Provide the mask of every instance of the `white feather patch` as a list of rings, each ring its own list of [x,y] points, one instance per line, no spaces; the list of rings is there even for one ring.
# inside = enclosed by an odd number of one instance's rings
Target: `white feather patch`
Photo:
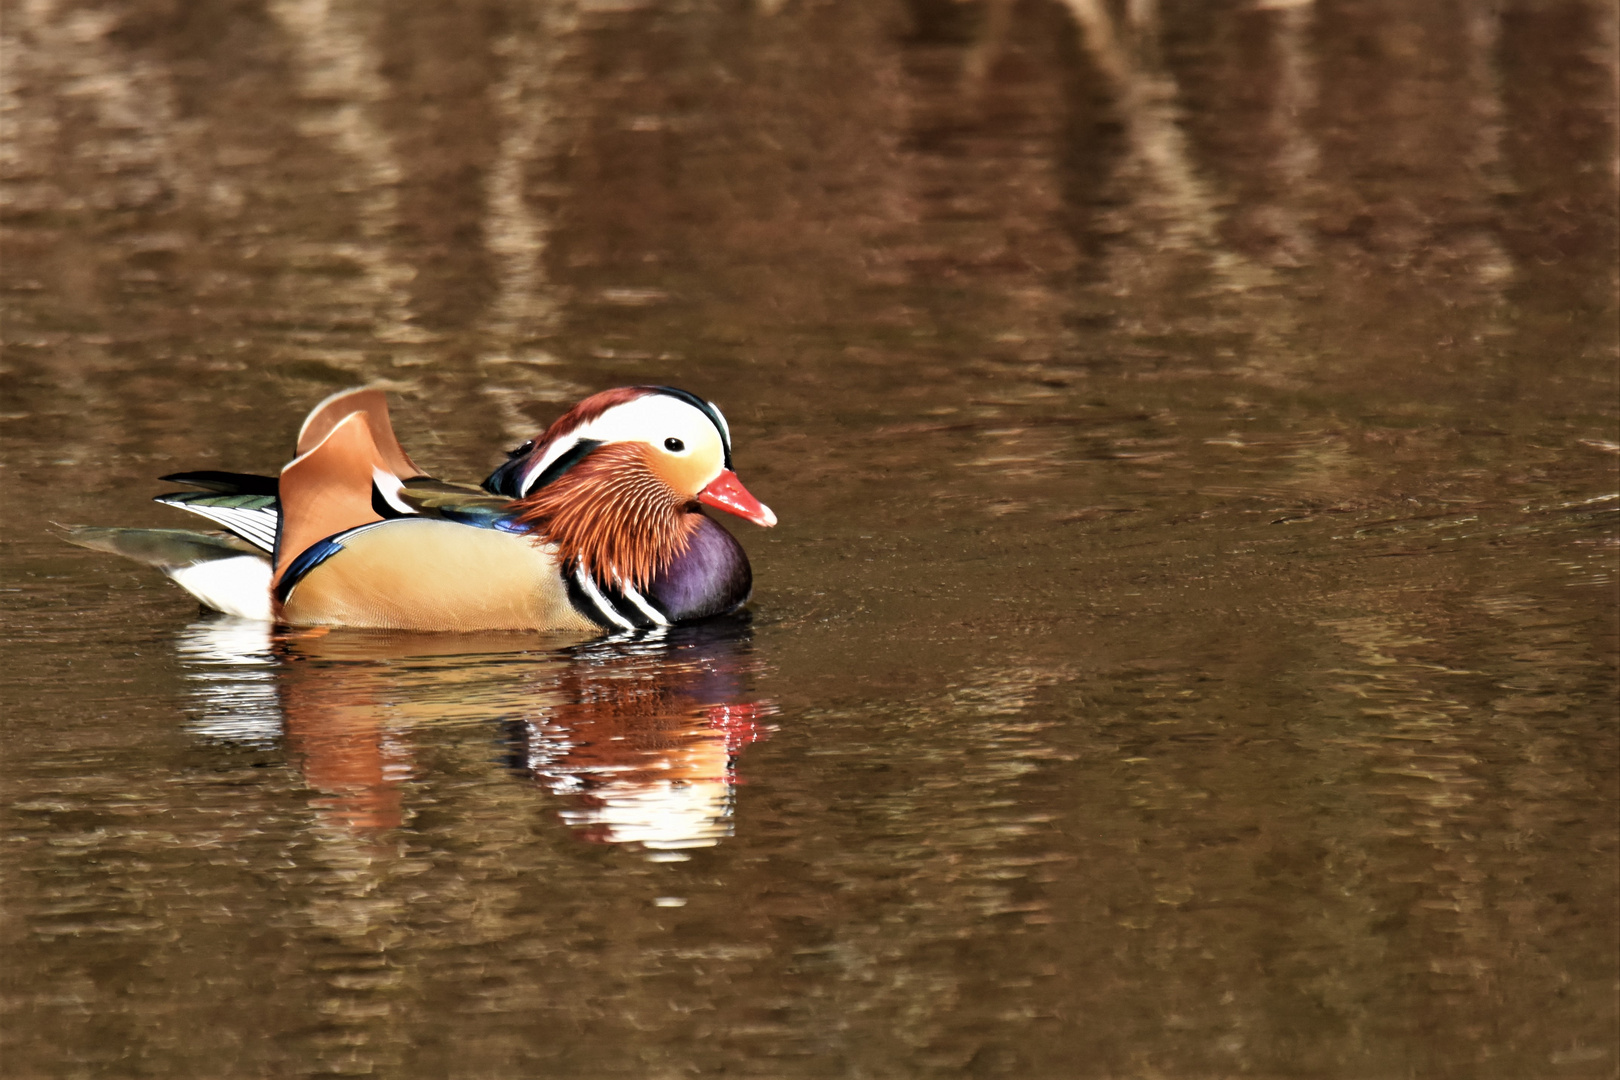
[[[401,514],[417,515],[418,511],[401,501],[400,495],[404,487],[403,482],[393,473],[373,465],[373,483],[377,491],[388,505]]]
[[[164,569],[167,575],[208,607],[229,615],[265,622],[272,621],[270,585],[273,571],[268,560],[254,555],[242,555]]]
[[[173,501],[160,498],[155,501],[193,513],[213,521],[267,552],[273,551],[279,519],[279,511],[276,507],[250,508],[230,507]]]

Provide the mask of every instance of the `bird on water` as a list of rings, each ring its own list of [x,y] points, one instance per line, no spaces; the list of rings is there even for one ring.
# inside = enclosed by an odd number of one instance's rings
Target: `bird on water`
[[[660,385],[609,389],[586,398],[509,456],[478,488],[425,476],[402,448],[392,429],[385,394],[375,387],[344,390],[317,404],[300,429],[294,457],[276,477],[206,470],[164,476],[199,490],[161,495],[155,500],[201,515],[225,531],[71,527],[67,540],[155,566],[210,608],[239,617],[297,626],[341,626],[432,631],[524,629],[616,632],[663,627],[736,611],[749,600],[753,577],[743,548],[703,508],[715,508],[768,528],[777,517],[745,488],[733,470],[730,430],[718,406],[684,390]]]

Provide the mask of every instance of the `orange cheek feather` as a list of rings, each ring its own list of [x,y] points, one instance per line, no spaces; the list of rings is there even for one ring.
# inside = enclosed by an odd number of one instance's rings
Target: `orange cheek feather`
[[[615,571],[639,589],[684,551],[701,519],[681,512],[694,496],[680,492],[671,482],[662,456],[643,443],[623,443],[604,446],[535,494],[517,502],[519,523],[535,528],[540,536],[556,544],[563,563],[577,559],[588,573],[601,577]]]
[[[649,470],[681,498],[688,500],[695,499],[704,487],[709,469],[694,455],[684,458],[679,458],[654,450],[647,454]]]

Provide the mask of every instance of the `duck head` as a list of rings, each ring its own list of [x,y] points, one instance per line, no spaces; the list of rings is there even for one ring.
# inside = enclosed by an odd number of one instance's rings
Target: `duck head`
[[[558,546],[560,554],[605,583],[620,579],[639,588],[683,553],[697,528],[703,504],[768,528],[777,517],[745,488],[732,469],[730,430],[718,407],[686,391],[657,385],[607,390],[587,398],[553,423],[541,437],[519,448],[483,483],[486,489],[513,499],[513,520]]]

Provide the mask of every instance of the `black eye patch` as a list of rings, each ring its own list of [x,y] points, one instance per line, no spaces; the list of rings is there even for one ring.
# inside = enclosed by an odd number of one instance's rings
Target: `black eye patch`
[[[670,437],[664,441],[664,447],[671,452],[679,453],[684,450],[685,446],[681,439]]]

